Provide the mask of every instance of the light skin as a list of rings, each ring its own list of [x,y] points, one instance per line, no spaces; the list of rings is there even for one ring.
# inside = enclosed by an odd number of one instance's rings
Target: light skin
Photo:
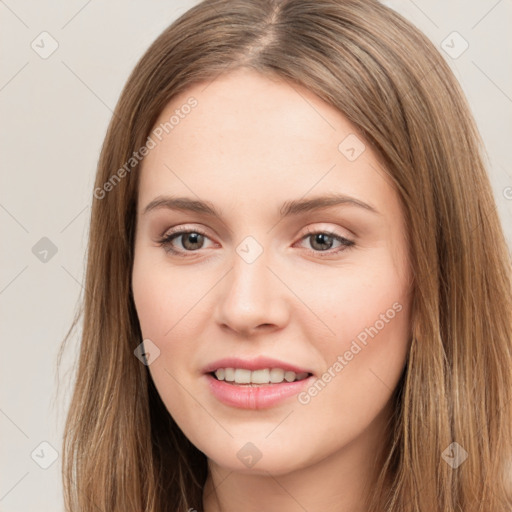
[[[243,68],[216,78],[211,84],[196,84],[169,102],[156,124],[164,122],[193,95],[199,104],[146,156],[140,173],[134,264],[132,282],[135,304],[144,339],[150,339],[161,352],[148,368],[164,404],[186,436],[207,456],[210,470],[203,497],[205,512],[363,511],[364,486],[374,477],[376,453],[382,448],[385,425],[392,411],[391,397],[405,364],[410,337],[411,275],[405,236],[406,225],[397,193],[369,145],[354,161],[349,160],[342,140],[357,131],[342,114],[305,89]],[[331,367],[331,380],[307,403],[301,403],[296,395],[264,410],[246,410],[222,404],[210,391],[201,369],[217,359],[234,356],[250,359],[262,355],[278,359],[309,369],[318,379]],[[376,212],[349,202],[281,217],[284,202],[309,199],[334,193],[347,195],[374,208]],[[206,213],[157,207],[144,211],[155,198],[171,195],[210,202],[221,215],[220,219]],[[236,250],[249,235],[264,251],[250,264]],[[177,228],[193,232],[197,228],[205,237],[178,236],[168,245],[185,257],[167,251],[159,243],[162,237]],[[236,455],[250,441],[262,455],[255,465],[249,468]],[[344,356],[361,333],[372,326],[377,331],[351,360]],[[347,364],[339,371],[332,370],[340,355]],[[347,247],[330,234],[352,241]],[[323,238],[310,233],[326,233]]]

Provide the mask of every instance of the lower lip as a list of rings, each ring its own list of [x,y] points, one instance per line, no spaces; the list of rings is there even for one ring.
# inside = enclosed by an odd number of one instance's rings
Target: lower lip
[[[220,381],[211,375],[207,373],[208,384],[212,393],[218,400],[227,405],[238,408],[258,410],[272,407],[286,399],[299,393],[303,388],[311,383],[313,376],[307,378],[302,380],[289,383],[285,382],[278,384],[268,384],[255,386],[230,384],[224,381]]]

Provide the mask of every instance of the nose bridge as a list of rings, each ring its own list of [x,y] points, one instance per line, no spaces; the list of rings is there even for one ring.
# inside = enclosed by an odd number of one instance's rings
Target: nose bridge
[[[228,325],[235,331],[249,331],[261,325],[279,325],[286,320],[286,309],[282,286],[267,266],[270,262],[268,253],[264,251],[262,246],[257,246],[254,240],[246,239],[236,248],[236,252],[233,256],[233,263],[231,272],[226,276],[217,307],[217,322]]]

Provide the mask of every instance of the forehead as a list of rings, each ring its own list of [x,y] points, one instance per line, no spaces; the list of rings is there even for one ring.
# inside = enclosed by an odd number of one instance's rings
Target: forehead
[[[366,197],[368,203],[379,204],[396,200],[389,178],[381,167],[376,156],[357,134],[354,126],[337,110],[303,87],[245,69],[239,69],[207,82],[194,85],[173,99],[160,114],[152,133],[159,129],[161,140],[153,135],[156,145],[145,158],[142,167],[139,194],[140,203],[146,202],[161,193],[193,194],[201,198],[233,206],[243,198],[244,207],[268,205],[286,199],[294,199],[310,193],[317,195],[324,192],[334,192]]]

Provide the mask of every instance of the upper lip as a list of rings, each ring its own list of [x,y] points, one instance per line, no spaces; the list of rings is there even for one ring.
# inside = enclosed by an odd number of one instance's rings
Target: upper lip
[[[269,368],[279,368],[288,371],[292,371],[298,374],[301,373],[312,373],[311,371],[286,362],[271,358],[261,356],[251,359],[243,359],[232,357],[220,359],[209,364],[203,368],[203,373],[210,373],[215,371],[220,368],[235,368],[251,370],[252,371]]]

